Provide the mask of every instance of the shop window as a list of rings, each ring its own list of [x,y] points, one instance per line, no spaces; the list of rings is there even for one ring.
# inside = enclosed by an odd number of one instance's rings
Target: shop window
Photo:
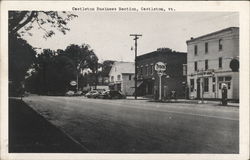
[[[190,91],[193,92],[194,90],[194,79],[190,79]]]
[[[225,81],[231,81],[231,77],[230,76],[226,76],[228,77],[225,77]]]
[[[204,78],[204,92],[208,92],[209,90],[209,79],[208,78]]]
[[[224,81],[224,77],[218,77],[218,81]]]

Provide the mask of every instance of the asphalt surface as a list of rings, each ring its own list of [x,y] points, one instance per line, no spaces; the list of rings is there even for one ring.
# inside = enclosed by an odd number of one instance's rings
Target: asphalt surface
[[[235,107],[225,107],[214,104],[195,104],[173,103],[161,103],[149,102],[145,100],[113,100],[89,99],[82,97],[61,97],[39,96],[31,96],[23,98],[25,102],[51,123],[59,128],[72,137],[83,146],[91,153],[239,153],[239,108]]]

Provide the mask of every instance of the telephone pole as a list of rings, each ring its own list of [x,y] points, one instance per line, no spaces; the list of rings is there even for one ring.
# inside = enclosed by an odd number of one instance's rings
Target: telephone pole
[[[135,84],[135,96],[134,94],[136,100],[137,98],[137,39],[139,39],[139,37],[143,36],[140,34],[131,34],[129,35],[135,38],[133,39],[135,42],[135,78],[134,76]]]

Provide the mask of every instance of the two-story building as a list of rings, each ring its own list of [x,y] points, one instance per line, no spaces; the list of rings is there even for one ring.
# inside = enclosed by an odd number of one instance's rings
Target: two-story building
[[[114,62],[111,69],[109,73],[109,86],[110,90],[117,90],[122,92],[123,94],[128,95],[133,95],[135,90],[134,87],[134,81],[135,67],[134,62]]]
[[[163,75],[161,79],[162,83],[161,91],[162,95],[162,97],[167,98],[169,98],[171,91],[175,91],[178,98],[184,98],[185,96],[185,87],[186,77],[184,73],[183,75],[183,65],[186,64],[187,59],[186,58],[187,54],[183,52],[178,52],[170,50],[172,49],[166,48],[160,48],[155,51],[142,55],[138,56],[137,59],[138,90],[137,92],[139,96],[158,97],[159,95],[159,77],[156,71],[155,70],[155,64],[158,62],[163,62],[166,66],[166,70]]]
[[[239,58],[239,27],[231,27],[211,33],[196,38],[192,38],[186,41],[187,45],[187,81],[189,88],[189,94],[190,98],[195,98],[199,99],[204,98],[210,98],[217,99],[222,97],[221,93],[222,85],[226,84],[228,91],[228,99],[239,99],[239,73],[237,67],[239,66],[238,62]],[[237,68],[232,71],[232,67]]]

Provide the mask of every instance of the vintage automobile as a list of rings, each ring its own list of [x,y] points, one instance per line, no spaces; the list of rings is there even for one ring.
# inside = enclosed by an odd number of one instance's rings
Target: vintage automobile
[[[92,90],[90,91],[84,95],[88,98],[97,98],[101,93],[99,91],[95,90]]]
[[[98,96],[98,98],[107,99],[125,99],[126,97],[124,94],[119,91],[108,90],[106,91],[105,91]]]

